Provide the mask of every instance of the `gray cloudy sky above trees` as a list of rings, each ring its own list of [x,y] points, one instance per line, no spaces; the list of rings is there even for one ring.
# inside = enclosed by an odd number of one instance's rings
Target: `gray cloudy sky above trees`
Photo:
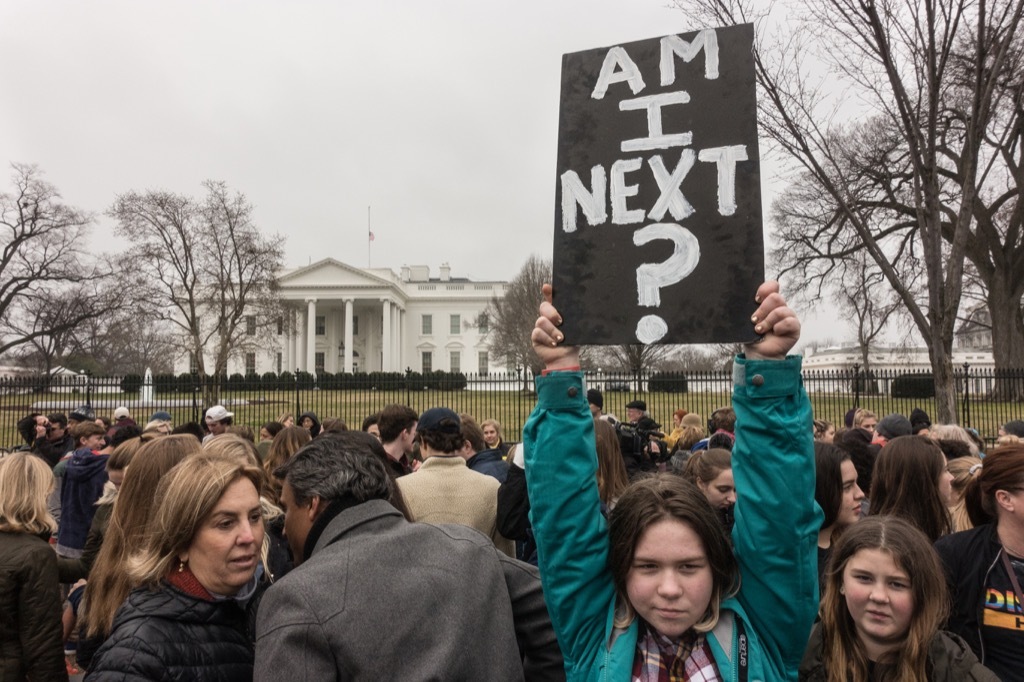
[[[660,0],[525,0],[508,7],[470,0],[371,2],[206,2],[142,3],[126,0],[91,2],[13,0],[0,4],[0,76],[6,91],[0,103],[0,161],[36,163],[69,203],[99,216],[91,242],[94,249],[121,248],[106,210],[119,193],[154,190],[199,196],[204,179],[219,180],[250,198],[254,222],[268,234],[285,234],[285,265],[299,266],[328,254],[357,266],[367,265],[367,205],[373,205],[373,266],[450,262],[454,273],[476,279],[512,278],[532,252],[550,256],[554,209],[556,135],[561,53],[682,31],[683,16]]]

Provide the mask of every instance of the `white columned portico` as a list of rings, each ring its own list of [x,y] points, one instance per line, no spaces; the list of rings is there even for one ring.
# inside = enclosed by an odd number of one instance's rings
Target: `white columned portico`
[[[306,339],[306,371],[312,373],[315,371],[316,324],[316,308],[317,298],[306,299],[308,306],[307,312]]]
[[[390,300],[385,299],[382,303],[382,371],[392,371],[391,359],[392,353],[391,304]]]
[[[353,299],[345,299],[344,340],[344,371],[347,373],[353,373]]]

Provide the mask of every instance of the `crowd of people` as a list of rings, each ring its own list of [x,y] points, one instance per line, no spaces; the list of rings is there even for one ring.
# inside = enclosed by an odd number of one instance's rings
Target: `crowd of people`
[[[26,447],[0,459],[0,680],[65,680],[82,669],[88,680],[207,680],[346,679],[711,681],[716,680],[1024,680],[1024,422],[1007,422],[993,445],[957,425],[935,425],[921,409],[907,416],[852,409],[839,427],[814,417],[792,349],[801,325],[772,282],[758,289],[752,325],[760,339],[735,359],[732,403],[704,418],[678,409],[664,431],[640,399],[628,403],[623,421],[605,413],[601,391],[587,387],[576,348],[565,344],[549,287],[531,338],[544,369],[521,444],[506,442],[498,422],[436,406],[420,414],[405,405],[389,405],[350,430],[342,419],[286,414],[257,428],[237,423],[225,404],[208,408],[201,423],[175,425],[169,413],[156,411],[142,426],[122,407],[105,422],[84,406],[68,414],[28,414],[18,425]]]

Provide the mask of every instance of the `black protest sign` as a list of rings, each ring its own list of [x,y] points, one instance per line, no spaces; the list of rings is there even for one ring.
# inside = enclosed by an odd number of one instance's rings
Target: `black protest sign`
[[[554,302],[566,321],[562,328],[568,343],[580,344],[733,342],[751,340],[755,291],[764,278],[759,162],[751,24],[635,42],[563,55],[553,272]]]

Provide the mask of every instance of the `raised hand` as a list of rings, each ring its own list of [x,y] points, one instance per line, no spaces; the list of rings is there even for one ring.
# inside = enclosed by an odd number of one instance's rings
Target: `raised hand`
[[[750,359],[784,359],[799,339],[801,324],[793,310],[789,308],[785,300],[779,292],[779,282],[770,281],[762,284],[757,290],[756,301],[761,304],[752,317],[752,323],[756,333],[764,336],[760,342],[745,345],[745,356]]]
[[[534,351],[545,364],[545,368],[551,370],[565,368],[579,368],[579,354],[577,346],[566,346],[560,345],[564,340],[564,336],[558,328],[562,322],[562,318],[552,303],[552,288],[550,284],[543,284],[542,292],[544,299],[539,309],[540,315],[531,334],[531,339]]]

